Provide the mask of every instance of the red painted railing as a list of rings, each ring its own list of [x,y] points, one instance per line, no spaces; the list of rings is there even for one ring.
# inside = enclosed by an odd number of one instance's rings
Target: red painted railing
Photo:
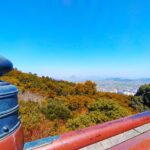
[[[90,127],[75,131],[70,132],[60,135],[58,139],[53,141],[49,144],[44,145],[40,145],[36,148],[35,149],[36,145],[34,145],[33,149],[36,150],[77,150],[79,149],[95,143],[108,138],[119,134],[129,130],[145,124],[150,123],[150,111],[148,111],[139,114],[120,119],[102,124]],[[0,140],[0,150],[23,150],[23,136],[21,127],[20,126],[17,130],[8,136]],[[150,145],[150,133],[148,132],[147,134],[139,136],[139,137],[135,138],[135,140],[131,140],[131,142],[127,143],[128,147],[130,144],[130,148],[134,148],[131,150],[135,150],[134,147],[136,148],[137,145],[141,146],[145,146],[145,150],[147,145],[148,149]],[[115,150],[119,150],[121,146],[119,145],[117,146]],[[144,141],[140,141],[142,136]]]
[[[79,149],[95,143],[108,138],[119,134],[129,130],[143,125],[147,123],[150,123],[150,111],[148,111],[146,112],[132,116],[117,120],[94,126],[79,130],[70,132],[60,135],[60,137],[59,139],[54,141],[50,144],[42,147],[42,146],[34,150],[77,150]]]

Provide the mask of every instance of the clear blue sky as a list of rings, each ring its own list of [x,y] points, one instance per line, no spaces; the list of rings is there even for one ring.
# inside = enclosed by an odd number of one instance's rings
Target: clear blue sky
[[[146,77],[150,77],[150,0],[4,0],[0,2],[0,54],[12,60],[14,64],[14,66],[23,71],[28,72],[33,72],[42,75],[49,75],[53,77],[60,78],[68,77],[73,75],[78,76],[91,77],[89,76],[110,77],[127,77],[131,78]]]

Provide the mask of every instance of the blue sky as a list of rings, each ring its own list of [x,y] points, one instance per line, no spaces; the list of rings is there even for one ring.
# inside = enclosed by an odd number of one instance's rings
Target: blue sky
[[[150,0],[20,0],[6,0],[0,2],[0,54],[8,58],[13,61],[15,67],[23,71],[36,73],[40,75],[48,75],[57,78],[63,78],[72,76],[84,77],[89,78],[94,76],[99,77],[125,77],[129,78],[150,77],[150,8]]]

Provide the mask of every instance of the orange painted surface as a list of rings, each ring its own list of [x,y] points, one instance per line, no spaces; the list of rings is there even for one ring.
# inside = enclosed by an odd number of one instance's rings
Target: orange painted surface
[[[1,139],[0,140],[0,150],[23,150],[24,141],[23,138],[23,134],[21,126],[16,130],[16,131],[9,135]]]
[[[23,130],[21,126],[17,131],[18,132],[15,132],[13,136],[14,136],[15,140],[15,142],[17,150],[22,150],[24,145],[24,139]]]
[[[111,150],[150,150],[150,131],[148,132],[143,134],[136,137],[121,144],[115,147],[110,149]]]
[[[35,149],[37,150],[77,150],[79,149],[95,143],[108,138],[119,134],[129,130],[145,124],[150,122],[150,111],[148,111],[140,114],[113,121],[102,124],[95,126],[79,130],[70,132],[60,135],[60,139],[59,139],[48,145],[41,147]]]
[[[5,138],[0,140],[0,150],[15,150],[16,147],[15,146],[14,140],[12,135],[10,136],[9,136]]]

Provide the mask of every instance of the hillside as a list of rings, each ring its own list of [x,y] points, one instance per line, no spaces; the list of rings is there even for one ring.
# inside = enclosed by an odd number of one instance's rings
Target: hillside
[[[136,113],[140,110],[136,109],[131,104],[133,97],[119,94],[115,94],[103,92],[98,92],[96,89],[96,84],[90,81],[86,81],[85,83],[75,83],[64,81],[58,81],[48,77],[39,77],[35,74],[27,73],[23,73],[16,69],[1,78],[1,79],[9,82],[17,86],[19,90],[19,96],[20,110],[21,118],[25,134],[25,140],[28,141],[34,140],[40,138],[63,133],[64,132],[81,128],[116,119]]]

